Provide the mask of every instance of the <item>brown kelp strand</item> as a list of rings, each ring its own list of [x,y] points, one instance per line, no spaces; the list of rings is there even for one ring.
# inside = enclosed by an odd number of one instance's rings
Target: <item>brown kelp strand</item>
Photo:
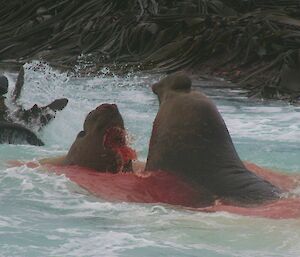
[[[35,59],[44,60],[57,67],[72,70],[76,65],[85,63],[86,73],[96,73],[104,66],[111,67],[116,72],[125,72],[129,69],[141,69],[162,72],[168,72],[184,69],[194,70],[200,73],[208,73],[229,79],[248,89],[251,94],[259,97],[280,98],[296,101],[300,99],[300,79],[298,74],[300,58],[300,2],[296,0],[151,0],[30,0],[11,0],[0,4],[0,65],[3,67],[14,63],[19,64]]]

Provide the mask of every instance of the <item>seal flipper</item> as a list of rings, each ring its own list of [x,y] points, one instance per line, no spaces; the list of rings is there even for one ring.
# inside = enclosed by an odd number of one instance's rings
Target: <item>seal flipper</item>
[[[48,108],[55,112],[58,111],[60,111],[64,109],[68,103],[68,99],[66,98],[60,98],[55,100],[51,103],[46,106],[40,108],[44,109]]]
[[[33,105],[30,109],[26,110],[23,110],[25,109],[20,110],[17,116],[28,124],[32,124],[35,120],[40,126],[39,130],[40,129],[44,126],[46,126],[55,116],[56,112],[64,109],[68,102],[68,99],[64,98],[60,98],[62,99],[57,99],[53,101],[53,102],[46,106],[40,107],[36,104]],[[51,110],[49,113],[49,109]]]
[[[12,99],[14,101],[18,100],[21,94],[22,89],[24,84],[24,70],[23,66],[22,66],[19,71],[19,72],[16,84],[13,92]]]
[[[64,109],[68,102],[68,99],[64,98],[60,98],[62,99],[57,99],[55,100],[51,103],[46,106],[40,107],[36,104],[31,108],[27,110],[23,109],[22,106],[17,105],[19,109],[17,112],[17,116],[24,121],[29,124],[36,120],[39,122],[41,127],[39,129],[48,124],[55,116],[56,112]],[[12,100],[15,102],[20,98],[21,92],[23,88],[24,82],[24,70],[23,65],[20,69],[15,87],[12,96]],[[48,110],[49,109],[55,113],[49,113]]]

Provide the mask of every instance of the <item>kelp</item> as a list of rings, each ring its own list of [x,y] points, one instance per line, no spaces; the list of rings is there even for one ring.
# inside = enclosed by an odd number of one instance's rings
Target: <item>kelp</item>
[[[251,95],[272,98],[285,98],[296,102],[300,97],[299,71],[300,27],[300,2],[296,0],[131,0],[11,0],[0,4],[0,65],[7,65],[14,60],[17,64],[36,59],[42,59],[57,67],[72,70],[80,64],[85,64],[86,70],[81,72],[95,73],[105,66],[120,72],[128,71],[128,69],[141,69],[156,72],[170,72],[183,69],[195,70],[200,73],[209,73],[229,79],[248,89]]]

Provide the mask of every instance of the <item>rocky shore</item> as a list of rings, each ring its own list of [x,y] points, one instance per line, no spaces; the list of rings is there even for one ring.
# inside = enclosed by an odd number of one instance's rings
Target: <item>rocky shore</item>
[[[112,71],[121,73],[131,70],[144,70],[154,72],[170,72],[184,69],[195,74],[218,76],[233,82],[248,90],[250,95],[265,98],[283,99],[295,103],[300,101],[300,2],[296,0],[202,0],[126,0],[122,1],[114,0],[13,0],[0,3],[0,69],[10,69],[17,68],[24,63],[33,60],[43,60],[60,69],[73,70],[80,65],[82,74],[95,74],[104,67],[109,67]]]

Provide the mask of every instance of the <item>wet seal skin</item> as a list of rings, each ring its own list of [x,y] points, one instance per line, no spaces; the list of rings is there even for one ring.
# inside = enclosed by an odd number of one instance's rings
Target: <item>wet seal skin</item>
[[[214,103],[202,93],[191,89],[192,83],[189,77],[181,72],[179,72],[168,76],[152,86],[152,90],[158,97],[160,105],[159,110],[154,121],[145,171],[166,171],[174,173],[187,181],[192,185],[206,188],[209,193],[207,197],[214,197],[230,204],[245,205],[255,205],[278,199],[282,191],[267,181],[248,170],[240,159],[236,151],[226,125],[221,116]]]
[[[66,156],[52,159],[48,159],[40,160],[41,164],[70,165],[75,165],[92,169],[102,172],[108,172],[115,173],[123,171],[128,172],[132,171],[132,160],[136,159],[136,152],[127,146],[126,138],[126,134],[122,117],[116,105],[114,104],[102,104],[90,112],[85,119],[83,126],[83,130],[79,132],[75,140],[69,150]]]
[[[63,110],[68,103],[68,99],[64,98],[57,99],[45,106],[40,107],[36,103],[29,109],[24,109],[18,100],[20,97],[24,83],[24,68],[21,67],[14,90],[11,97],[12,102],[15,106],[16,110],[12,111],[6,105],[6,95],[8,92],[8,80],[6,76],[2,75],[0,77],[0,143],[19,144],[31,144],[40,146],[45,144],[41,141],[33,131],[40,130],[55,118],[57,112]]]
[[[38,146],[43,146],[44,144],[36,135],[36,134],[27,128],[22,125],[14,123],[2,121],[0,121],[0,143],[3,144],[28,144]]]
[[[18,103],[18,99],[20,98],[23,88],[24,84],[24,69],[25,68],[21,67],[18,76],[16,84],[12,94],[12,99],[14,104],[16,105],[17,109],[14,114],[15,117],[24,123],[31,128],[36,127],[40,130],[47,125],[50,121],[54,119],[58,111],[62,111],[68,104],[68,99],[64,98],[55,99],[54,101],[49,104],[45,106],[39,106],[35,104],[29,109],[24,109],[23,106]]]

